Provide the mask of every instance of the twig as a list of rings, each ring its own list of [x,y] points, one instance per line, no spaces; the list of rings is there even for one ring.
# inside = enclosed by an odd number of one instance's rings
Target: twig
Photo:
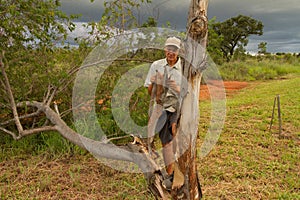
[[[135,109],[137,104],[139,100],[138,96],[134,104],[132,105],[131,110],[134,110]]]
[[[56,101],[54,101],[54,108],[57,114],[60,116],[60,114],[58,106]]]
[[[51,106],[50,105],[57,91],[57,87],[54,87],[50,85],[48,85],[48,89],[43,101],[43,103],[47,105],[47,106]],[[53,90],[52,92],[50,91]]]
[[[61,113],[61,118],[62,118],[67,115],[75,109],[71,108],[67,110],[66,110]]]
[[[19,119],[22,119],[34,117],[38,116],[41,112],[40,110],[39,110],[35,112],[30,114],[24,115],[19,117]],[[0,126],[3,126],[8,124],[12,122],[15,122],[15,119],[12,119],[8,120],[4,122],[0,123]]]
[[[53,90],[53,91],[48,100],[46,104],[47,106],[51,106],[50,105],[57,91],[57,87],[56,86]]]
[[[128,138],[133,136],[131,135],[124,135],[126,136],[113,137],[105,140],[106,143],[109,142],[116,140],[118,140]]]
[[[36,133],[38,133],[48,131],[57,131],[57,127],[55,126],[47,126],[43,127],[40,127],[32,129],[29,129],[22,132],[24,133],[16,138],[19,139],[25,136],[32,135]]]
[[[44,97],[43,102],[44,104],[48,101],[47,100],[50,95],[51,90],[51,86],[49,85],[48,84],[48,89],[45,96]]]
[[[34,117],[33,120],[31,127],[32,130],[35,126],[37,119],[38,118]]]
[[[3,88],[5,88],[5,86],[4,82],[0,79],[0,82]],[[2,65],[2,61],[0,61],[1,62],[0,65]]]

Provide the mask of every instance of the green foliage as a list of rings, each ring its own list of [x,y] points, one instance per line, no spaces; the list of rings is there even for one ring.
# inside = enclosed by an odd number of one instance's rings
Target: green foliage
[[[222,35],[218,35],[216,31],[213,28],[213,26],[216,22],[216,17],[215,17],[210,20],[209,19],[208,30],[208,39],[207,50],[209,53],[212,59],[215,63],[220,64],[223,62],[223,55],[220,47],[224,39]]]
[[[65,40],[67,36],[67,27],[70,31],[74,29],[74,24],[70,22],[75,16],[68,17],[62,12],[57,9],[60,5],[59,1],[55,0],[42,1],[38,0],[0,0],[0,49],[4,50],[8,50],[15,46],[19,49],[23,46],[29,47],[34,46],[51,46],[54,41],[59,41],[63,37]]]
[[[83,48],[77,51],[78,58],[71,61],[68,56],[68,49],[61,49],[54,47],[58,42],[62,42],[67,36],[67,29],[74,30],[74,25],[71,21],[75,16],[69,17],[59,10],[60,2],[57,0],[42,1],[38,0],[0,0],[0,50],[4,52],[3,62],[11,84],[16,101],[31,100],[42,100],[49,86],[53,88],[61,85],[68,75],[68,71],[76,60],[80,62],[80,51],[84,57],[83,51],[89,51]],[[7,96],[3,87],[0,91],[1,112],[6,116],[10,114]],[[1,81],[3,81],[2,73],[0,75]],[[66,56],[64,57],[56,57],[58,56]],[[58,94],[57,98],[61,98]],[[81,63],[74,64],[78,65]]]
[[[223,22],[217,22],[211,21],[212,25],[211,23],[212,28],[219,37],[222,37],[221,45],[217,48],[221,49],[222,52],[224,57],[229,61],[234,54],[236,48],[240,49],[241,51],[248,43],[248,37],[251,35],[262,35],[263,33],[263,26],[262,22],[247,16],[242,15],[238,15],[238,16],[228,19]]]
[[[29,49],[26,51],[17,51],[13,54],[9,54],[5,57],[7,58],[5,63],[8,67],[6,72],[11,80],[11,84],[14,89],[15,98],[21,101],[24,100],[42,100],[44,94],[47,90],[48,86],[51,85],[56,87],[60,87],[64,90],[67,85],[60,85],[65,81],[70,78],[68,72],[72,69],[78,68],[81,64],[86,54],[90,51],[87,49],[66,49],[56,48],[51,51],[47,50],[35,49]],[[2,94],[0,98],[6,95],[3,92],[1,89],[0,94]]]
[[[114,91],[116,95],[112,98],[124,99],[125,103],[129,99],[129,105],[121,105],[114,109],[114,114],[119,116],[120,118],[125,117],[123,118],[130,117],[137,124],[141,126],[147,126],[148,114],[149,103],[150,99],[146,89],[147,88],[141,87],[134,91],[131,97],[129,97],[126,95],[122,96],[122,90],[127,89],[131,87],[130,80],[126,81],[126,84],[119,86],[118,90],[114,89],[121,77],[123,75],[127,72],[132,69],[137,69],[140,64],[134,63],[128,65],[120,66],[117,62],[106,70],[99,81],[96,98],[97,104],[96,109],[98,116],[98,121],[102,129],[105,133],[108,138],[113,137],[121,136],[126,134],[116,123],[113,116],[111,105],[112,97]],[[122,116],[128,114],[124,112],[124,106],[128,106],[130,116]],[[138,73],[131,73],[138,77],[131,77],[131,81],[132,80],[140,78]],[[121,95],[121,97],[118,96]]]
[[[295,56],[293,62],[289,63],[285,61],[285,57],[280,58],[276,56],[272,56],[269,58],[260,59],[257,61],[255,57],[247,57],[243,62],[239,61],[226,62],[218,66],[223,80],[233,80],[244,81],[265,80],[276,79],[281,78],[290,74],[300,74],[300,63]]]
[[[24,155],[35,155],[44,154],[50,157],[55,158],[66,154],[70,155],[75,154],[85,154],[86,152],[75,145],[66,140],[62,136],[55,132],[42,133],[35,135],[29,136],[19,141],[15,141],[9,136],[0,132],[0,144],[1,148],[0,157],[0,161],[8,160],[12,157],[18,157]]]
[[[58,88],[54,99],[57,103],[61,112],[65,111],[62,116],[65,121],[70,124],[71,120],[70,111],[68,111],[71,107],[71,95],[73,87],[72,82],[72,77],[74,77],[76,70],[81,64],[86,55],[90,51],[87,49],[64,49],[58,48],[51,51],[41,51],[40,49],[24,51],[17,51],[14,55],[19,57],[15,59],[12,58],[4,62],[7,66],[6,71],[8,75],[13,92],[14,98],[17,103],[24,101],[43,101],[45,95],[50,85],[53,88]],[[12,115],[7,95],[4,89],[0,89],[0,123],[4,122],[9,119],[13,118]],[[20,121],[25,128],[31,128],[34,121],[34,119],[25,119]],[[33,111],[32,108],[25,108],[27,107],[18,110],[20,116],[27,114]],[[42,124],[35,123],[35,125],[42,125],[45,121],[45,116],[40,116],[41,121],[38,122]],[[7,125],[13,130],[16,128],[12,125]],[[8,58],[13,55],[8,55]],[[0,72],[0,79],[2,76]]]
[[[157,27],[157,20],[156,20],[152,17],[148,17],[147,21],[143,23],[141,27]]]
[[[266,54],[267,52],[267,42],[262,42],[258,44],[258,53],[261,54]]]

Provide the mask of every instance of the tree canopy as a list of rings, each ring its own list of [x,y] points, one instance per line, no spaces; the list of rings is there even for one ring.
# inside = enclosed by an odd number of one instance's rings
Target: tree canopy
[[[60,6],[59,1],[55,0],[39,1],[41,0],[0,0],[0,48],[3,50],[7,50],[12,47],[16,46],[18,49],[22,46],[30,47],[42,45],[50,45],[67,37],[67,28],[72,31],[75,27],[71,20],[74,16],[69,17],[57,8]]]
[[[238,15],[238,16],[228,19],[223,22],[217,22],[213,24],[212,23],[212,28],[214,31],[222,40],[219,47],[222,52],[224,57],[229,61],[234,54],[234,53],[237,48],[239,49],[243,49],[248,43],[248,37],[251,35],[262,35],[263,33],[263,24],[262,22],[251,17],[242,15]]]
[[[224,40],[223,37],[224,36],[219,36],[213,28],[213,26],[216,22],[216,17],[213,17],[213,18],[209,20],[208,27],[208,41],[207,50],[214,61],[215,62],[219,64],[222,62],[222,54],[223,56],[221,49],[220,49],[222,41]]]
[[[261,54],[266,54],[267,52],[267,42],[262,42],[258,44],[258,53]]]

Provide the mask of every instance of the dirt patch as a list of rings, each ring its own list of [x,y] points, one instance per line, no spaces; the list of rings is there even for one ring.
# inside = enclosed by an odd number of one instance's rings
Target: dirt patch
[[[246,82],[232,81],[209,81],[207,84],[203,85],[201,85],[200,90],[200,94],[199,96],[200,100],[206,100],[211,98],[211,94],[213,93],[214,95],[219,97],[221,98],[225,96],[227,97],[231,96],[235,94],[240,90],[248,86],[248,83]],[[225,95],[224,92],[224,88],[225,90]]]

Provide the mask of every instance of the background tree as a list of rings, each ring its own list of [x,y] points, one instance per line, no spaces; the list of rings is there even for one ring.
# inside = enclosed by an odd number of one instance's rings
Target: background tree
[[[6,62],[7,66],[11,66],[5,70],[9,77],[13,76],[15,86],[14,93],[17,99],[26,99],[34,97],[39,98],[44,95],[38,89],[47,88],[49,84],[55,84],[54,78],[65,76],[59,72],[63,71],[64,67],[57,67],[54,57],[54,50],[57,44],[63,43],[67,36],[68,29],[71,32],[75,27],[72,21],[76,16],[68,16],[59,10],[60,2],[52,0],[46,1],[33,0],[29,1],[25,0],[0,0],[0,51],[5,52]],[[3,103],[8,101],[4,91],[0,89],[0,101]]]
[[[141,27],[157,27],[157,22],[153,17],[149,17],[146,22],[143,23]]]
[[[266,54],[267,52],[267,42],[262,42],[258,44],[258,54]]]
[[[223,37],[223,40],[220,47],[224,57],[229,61],[234,54],[235,49],[238,47],[241,49],[248,45],[248,37],[251,35],[262,35],[263,33],[263,26],[262,22],[252,18],[248,16],[240,15],[237,16],[229,19],[224,21],[225,22],[219,22],[215,23],[212,25],[214,30],[218,35],[219,36]]]
[[[71,20],[74,16],[69,17],[57,9],[60,5],[59,1],[50,0],[46,1],[33,0],[29,1],[23,0],[0,0],[0,49],[5,50],[6,51],[15,47],[19,48],[24,47],[28,48],[40,46],[53,46],[56,42],[60,42],[67,37],[67,29],[72,30],[75,28]]]
[[[213,29],[213,25],[216,24],[216,17],[213,17],[213,18],[209,20],[208,29],[208,39],[207,50],[214,61],[215,63],[220,64],[222,63],[223,54],[221,50],[221,45],[224,39],[222,35],[218,35],[217,32]]]

